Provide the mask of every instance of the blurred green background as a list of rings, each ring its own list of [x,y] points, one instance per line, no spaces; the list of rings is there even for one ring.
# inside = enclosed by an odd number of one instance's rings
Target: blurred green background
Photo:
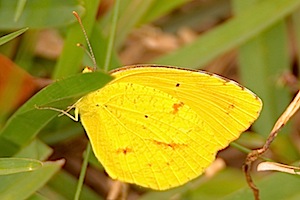
[[[112,78],[105,73],[80,74],[84,66],[93,64],[91,60],[81,48],[76,47],[77,42],[86,45],[81,28],[72,14],[73,10],[77,11],[82,19],[94,52],[99,68],[104,68],[111,27],[114,4],[113,0],[12,0],[0,0],[0,29],[1,33],[0,46],[0,152],[1,158],[10,158],[13,164],[9,165],[5,162],[0,162],[0,199],[74,199],[77,181],[87,140],[81,124],[73,121],[66,116],[58,117],[56,112],[36,109],[35,105],[65,109],[85,94],[101,87]],[[294,0],[160,0],[121,0],[116,27],[114,46],[109,62],[109,70],[125,65],[148,63],[207,70],[235,80],[253,91],[263,100],[264,106],[261,115],[248,132],[244,133],[236,143],[250,149],[261,147],[279,116],[285,109],[299,88],[298,81],[300,50],[300,0]],[[251,191],[248,187],[241,168],[246,156],[240,149],[230,147],[220,152],[219,157],[225,161],[226,165],[212,176],[202,176],[181,187],[162,192],[157,192],[130,185],[126,195],[130,199],[253,199]],[[299,189],[300,181],[299,176],[276,173],[264,173],[253,170],[254,179],[261,191],[261,199],[300,199]],[[293,164],[299,160],[299,114],[295,116],[280,133],[265,156],[282,163]],[[82,193],[79,199],[105,199],[110,190],[111,181],[95,158],[91,157]],[[13,158],[31,158],[21,160]]]

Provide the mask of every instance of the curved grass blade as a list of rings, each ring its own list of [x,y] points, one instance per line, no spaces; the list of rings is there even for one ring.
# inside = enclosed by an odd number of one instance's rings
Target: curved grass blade
[[[237,47],[258,35],[271,26],[280,20],[298,9],[300,5],[300,1],[296,0],[288,0],[284,1],[280,0],[263,0],[265,1],[260,1],[254,6],[252,6],[238,15],[210,31],[204,34],[192,43],[185,46],[176,51],[172,52],[153,61],[150,63],[174,65],[180,67],[189,66],[192,68],[198,68],[203,65],[207,64],[215,58],[232,49]],[[257,15],[252,13],[260,13]]]
[[[24,27],[37,28],[41,28],[60,27],[68,25],[76,21],[75,20],[71,13],[74,10],[81,14],[84,12],[84,8],[78,1],[68,0],[60,1],[62,0],[44,0],[42,1],[38,0],[34,0],[26,1],[26,5],[22,8],[16,12],[16,8],[18,9],[18,1],[12,1],[0,0],[0,30],[7,30],[18,29]],[[16,21],[16,17],[19,19]]]
[[[59,171],[64,163],[64,160],[59,160],[54,162],[45,162],[42,167],[34,171],[15,174],[1,176],[0,189],[0,199],[26,199],[32,195],[54,176],[53,175]]]
[[[10,156],[14,154],[31,141],[44,126],[52,119],[58,115],[58,113],[50,110],[42,110],[36,109],[36,106],[44,107],[43,106],[65,109],[76,102],[79,98],[92,91],[99,89],[112,79],[111,77],[101,72],[78,74],[56,82],[48,86],[42,90],[25,103],[21,108],[12,115],[0,133],[0,156]]]
[[[21,29],[12,33],[9,34],[1,37],[0,40],[0,45],[2,45],[8,42],[16,37],[20,35],[26,31],[28,30],[28,28],[25,28]]]
[[[3,175],[13,174],[22,172],[33,171],[39,168],[43,165],[41,161],[33,159],[23,158],[0,158],[0,176]]]

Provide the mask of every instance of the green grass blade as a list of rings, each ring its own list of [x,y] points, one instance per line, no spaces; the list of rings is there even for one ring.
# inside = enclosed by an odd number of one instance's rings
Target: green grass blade
[[[71,26],[70,26],[65,40],[63,50],[59,59],[56,65],[52,76],[54,79],[64,77],[68,75],[73,74],[80,71],[80,66],[84,53],[84,51],[76,46],[77,43],[85,44],[85,40],[84,35],[79,24],[75,23]],[[82,22],[85,27],[88,37],[92,30],[94,22],[95,22],[96,16],[97,11],[100,0],[87,0],[85,4],[87,12],[86,12],[84,17],[82,18]],[[71,10],[68,15],[73,17],[75,19]]]
[[[3,30],[19,29],[24,27],[37,28],[42,28],[59,27],[67,25],[72,23],[77,20],[71,15],[66,14],[68,13],[72,13],[73,10],[77,10],[81,14],[83,9],[81,5],[77,1],[69,0],[60,1],[62,0],[31,0],[26,2],[26,4],[21,13],[16,12],[18,1],[14,1],[0,0],[0,29]],[[19,15],[20,13],[19,20],[15,21],[16,15]]]
[[[299,187],[300,183],[300,179],[299,176],[295,175],[291,175],[282,173],[274,173],[274,174],[263,179],[264,180],[257,181],[257,187],[259,188],[260,192],[260,198],[262,199],[283,200],[281,199],[288,200],[295,200],[300,198]],[[247,185],[246,187],[227,196],[222,199],[227,200],[238,200],[242,198],[244,200],[253,200],[254,198],[253,194],[249,187]]]
[[[173,1],[165,0],[155,0],[151,5],[151,7],[147,10],[149,11],[145,13],[139,22],[139,24],[151,23],[153,21],[164,15],[169,13],[174,9],[181,6],[182,4],[187,3],[191,0],[171,0]]]
[[[105,72],[107,72],[109,68],[109,66],[111,62],[111,60],[113,49],[115,39],[116,31],[117,21],[119,12],[120,4],[120,0],[116,0],[115,3],[114,9],[113,11],[112,20],[110,32],[108,39],[108,43],[105,60],[104,67],[103,67]]]
[[[206,64],[215,58],[232,49],[237,47],[252,38],[256,36],[279,20],[295,11],[300,5],[300,1],[296,0],[288,0],[284,1],[280,0],[265,0],[258,3],[226,22],[203,35],[194,42],[185,46],[184,47],[165,56],[159,58],[151,62],[151,63],[172,65],[182,67],[197,68]],[[260,14],[253,14],[258,13]]]
[[[103,35],[102,28],[98,22],[94,27],[93,30],[90,41],[93,47],[93,49],[97,63],[97,64],[100,69],[104,69],[105,62],[106,58],[106,52],[108,48],[108,39]],[[121,62],[118,57],[117,52],[115,49],[112,49],[112,54],[110,60],[110,65],[108,66],[108,70],[114,69],[118,67],[122,66]],[[90,60],[90,58],[87,58],[87,60]]]
[[[35,105],[42,106],[47,106],[64,109],[71,105],[82,96],[90,92],[100,88],[111,79],[111,77],[100,72],[91,73],[78,74],[52,84],[42,90],[24,104],[8,121],[0,133],[0,156],[7,156],[15,153],[23,146],[29,143],[44,126],[53,118],[58,115],[58,113],[50,110],[40,110],[35,108]]]
[[[6,43],[15,38],[23,33],[28,30],[28,28],[24,28],[22,29],[21,29],[12,33],[9,34],[1,37],[0,40],[0,45],[2,45]]]
[[[42,167],[42,162],[38,161],[38,160],[22,158],[0,158],[0,178],[1,180],[1,175],[5,175],[23,172],[32,171]]]
[[[212,177],[202,176],[182,186],[172,189],[164,191],[150,191],[144,195],[140,200],[162,199],[166,199],[171,200],[175,195],[179,199],[187,199],[191,200],[202,199],[208,200],[221,199],[225,196],[240,189],[246,185],[243,179],[243,175],[241,171],[236,170],[228,168],[217,173]],[[228,178],[231,180],[229,185],[228,182]]]
[[[37,38],[39,34],[39,31],[32,29],[31,29],[22,35],[22,39],[18,41],[19,45],[18,50],[16,53],[14,61],[15,64],[25,70],[30,73],[33,69],[35,65],[34,61],[35,59],[35,54],[34,54],[37,43]]]
[[[115,43],[115,47],[116,49],[120,48],[128,34],[138,23],[147,12],[150,11],[151,6],[154,1],[155,0],[146,0],[142,1],[138,0],[122,0],[120,6],[120,12],[117,27]],[[112,11],[110,13],[106,15],[104,19],[100,22],[103,29],[105,35],[108,35],[110,30],[112,15]],[[133,14],[128,14],[130,13],[135,13]]]
[[[73,176],[69,174],[66,171],[62,170],[59,173],[48,182],[47,187],[54,191],[60,196],[64,199],[73,199],[75,194],[76,188],[77,179]],[[88,187],[87,186],[83,186],[82,191],[80,197],[80,199],[85,200],[85,199],[92,200],[98,200],[103,199],[96,192],[92,190]]]
[[[20,151],[14,155],[14,157],[19,158],[29,158],[43,161],[47,160],[52,153],[53,153],[53,149],[52,148],[48,146],[43,142],[38,139],[35,139],[28,144],[28,145],[21,149],[21,151]]]
[[[279,21],[260,35],[249,41],[239,48],[239,55],[240,67],[242,79],[247,86],[247,87],[255,89],[256,94],[264,101],[264,107],[260,117],[255,126],[260,133],[267,137],[274,124],[289,103],[290,97],[288,89],[283,87],[279,83],[278,81],[283,74],[289,70],[288,42],[285,22],[282,20]],[[243,13],[249,6],[247,2],[254,2],[252,1],[242,1],[234,1],[235,8],[238,13]]]
[[[26,4],[27,0],[18,0],[18,1],[15,13],[14,20],[15,22],[18,21],[23,11]]]
[[[42,167],[34,171],[21,173],[10,175],[5,175],[0,177],[0,199],[16,199],[20,200],[28,198],[30,196],[36,191],[40,188],[61,168],[64,163],[63,159],[58,161],[52,162],[45,162]]]
[[[300,36],[299,38],[300,32],[300,9],[298,10],[297,11],[293,13],[292,18],[292,24],[293,30],[292,28],[293,34],[295,37],[293,41],[294,41],[294,43],[296,50],[296,54],[298,62],[298,72],[299,70],[300,53]],[[297,88],[298,90],[298,86],[297,84]]]
[[[88,143],[86,148],[85,151],[84,159],[82,164],[81,169],[80,175],[78,181],[76,190],[74,200],[78,200],[81,194],[82,189],[86,173],[88,164],[88,162],[91,152],[91,147],[90,143]]]

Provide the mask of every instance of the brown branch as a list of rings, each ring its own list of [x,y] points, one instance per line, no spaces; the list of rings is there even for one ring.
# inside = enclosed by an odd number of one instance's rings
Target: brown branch
[[[255,161],[264,153],[268,150],[271,144],[274,140],[278,134],[278,133],[295,113],[299,108],[300,106],[300,91],[298,91],[297,95],[289,105],[282,115],[280,117],[275,124],[270,134],[262,148],[261,148],[254,150],[248,154],[244,164],[243,166],[243,170],[245,174],[247,182],[249,186],[252,190],[255,198],[255,200],[259,200],[259,190],[256,186],[251,176],[250,172],[252,164]]]

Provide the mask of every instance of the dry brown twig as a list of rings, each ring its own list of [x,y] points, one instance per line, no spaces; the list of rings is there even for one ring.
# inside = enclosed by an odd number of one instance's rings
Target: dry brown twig
[[[250,173],[251,167],[253,162],[257,160],[260,156],[268,150],[271,144],[276,137],[278,133],[281,129],[298,110],[300,106],[300,92],[299,90],[297,94],[295,97],[284,112],[277,121],[272,130],[265,144],[261,148],[254,150],[248,154],[244,164],[243,166],[243,170],[245,174],[246,178],[248,184],[252,190],[255,198],[257,200],[259,200],[259,190],[254,183]]]

